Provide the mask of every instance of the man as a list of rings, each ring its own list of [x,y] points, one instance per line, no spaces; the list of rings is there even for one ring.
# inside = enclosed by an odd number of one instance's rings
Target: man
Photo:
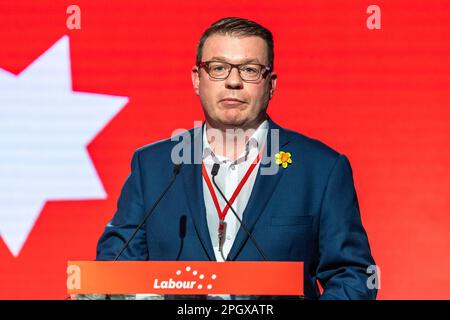
[[[271,120],[266,113],[269,101],[275,92],[277,78],[274,68],[273,40],[271,32],[255,22],[239,18],[225,18],[211,25],[204,33],[198,45],[196,66],[192,70],[192,80],[195,93],[199,96],[205,115],[204,125],[189,131],[187,140],[191,149],[187,150],[178,176],[173,185],[160,201],[152,214],[120,256],[119,260],[171,260],[256,261],[304,261],[304,290],[306,299],[374,299],[377,291],[369,289],[367,268],[375,264],[371,254],[366,234],[362,225],[350,165],[347,158],[318,141],[280,127]],[[174,152],[180,142],[168,139],[138,149],[133,156],[131,173],[124,184],[118,203],[118,210],[98,241],[97,260],[113,260],[160,195],[172,176]],[[198,148],[192,142],[198,139],[202,142]],[[324,288],[321,296],[317,282]],[[214,163],[216,172],[214,180],[212,174]],[[200,161],[194,160],[200,154]]]

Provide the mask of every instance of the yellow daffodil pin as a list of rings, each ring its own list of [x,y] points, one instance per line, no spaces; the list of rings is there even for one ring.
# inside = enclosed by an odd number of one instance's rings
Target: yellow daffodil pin
[[[281,151],[275,155],[276,163],[276,164],[281,165],[284,169],[287,168],[288,164],[292,164],[291,153],[282,151]]]

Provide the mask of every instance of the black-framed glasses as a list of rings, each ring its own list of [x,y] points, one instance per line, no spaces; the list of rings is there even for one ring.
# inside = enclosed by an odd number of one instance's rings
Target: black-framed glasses
[[[271,70],[271,68],[267,66],[255,63],[233,64],[221,61],[203,61],[205,62],[200,62],[199,67],[204,68],[210,77],[217,80],[223,80],[227,79],[231,72],[232,68],[237,68],[237,69],[242,80],[248,82],[255,82],[260,80],[261,76],[265,77]]]

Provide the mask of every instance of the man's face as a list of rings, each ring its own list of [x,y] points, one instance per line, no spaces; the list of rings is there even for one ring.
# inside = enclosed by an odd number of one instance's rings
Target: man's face
[[[204,68],[193,67],[192,72],[192,79],[195,92],[199,95],[206,119],[212,126],[220,128],[253,128],[261,122],[265,117],[267,106],[276,85],[276,73],[270,73],[256,82],[245,82],[241,79],[237,68],[232,68],[231,72],[227,79],[223,80],[212,79]],[[215,34],[207,38],[203,48],[202,61],[220,61],[234,64],[255,63],[269,66],[267,44],[262,38],[254,36],[246,37],[239,37]]]

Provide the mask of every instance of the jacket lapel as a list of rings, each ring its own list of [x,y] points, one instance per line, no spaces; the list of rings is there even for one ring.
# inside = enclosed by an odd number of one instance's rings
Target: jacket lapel
[[[262,162],[261,162],[255,182],[248,202],[243,214],[243,222],[249,231],[252,232],[254,226],[260,216],[264,210],[272,195],[284,171],[279,169],[277,165],[278,170],[276,174],[272,175],[261,175],[261,169],[265,167],[269,167],[271,161],[274,161],[275,154],[284,146],[289,143],[288,134],[270,119],[269,120],[269,130],[267,134],[267,139],[266,146]],[[235,260],[240,251],[247,240],[248,236],[242,228],[240,228],[232,247],[226,259],[230,261]],[[272,151],[272,137],[271,135],[272,129],[278,129],[279,135],[279,148]],[[266,258],[270,260],[270,256]]]
[[[206,211],[204,201],[201,166],[202,152],[202,132],[203,126],[193,129],[190,142],[191,148],[191,164],[183,164],[180,174],[183,176],[184,188],[187,201],[197,234],[210,261],[216,261],[215,256],[208,228],[206,217]]]

